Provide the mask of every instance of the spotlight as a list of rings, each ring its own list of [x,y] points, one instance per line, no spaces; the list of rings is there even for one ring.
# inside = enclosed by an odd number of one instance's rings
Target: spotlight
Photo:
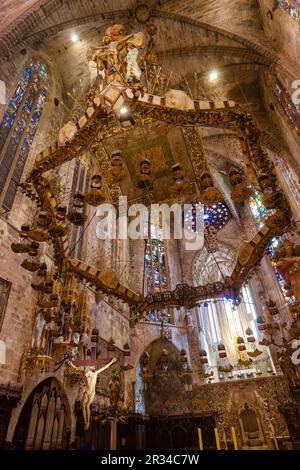
[[[128,114],[129,112],[129,110],[127,106],[123,105],[124,106],[121,106],[120,110],[120,114],[124,116]]]
[[[209,75],[209,80],[211,81],[215,81],[218,77],[218,71],[216,70],[212,70]]]
[[[78,36],[74,31],[71,35],[71,39],[73,43],[76,43],[77,42],[79,38]]]
[[[119,110],[119,120],[123,128],[124,127],[130,127],[135,125],[135,121],[132,115],[130,110],[126,105],[122,105]]]

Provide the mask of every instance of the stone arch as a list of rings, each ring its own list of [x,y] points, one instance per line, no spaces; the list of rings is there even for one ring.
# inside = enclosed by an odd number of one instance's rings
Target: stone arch
[[[17,44],[24,47],[29,43],[43,40],[47,36],[52,35],[69,28],[80,26],[95,22],[101,26],[109,21],[128,21],[128,17],[132,16],[130,9],[120,9],[121,5],[112,11],[109,7],[103,11],[103,5],[99,10],[94,6],[93,10],[86,8],[84,14],[82,14],[82,8],[78,9],[75,1],[72,10],[73,14],[71,19],[68,14],[68,10],[64,10],[62,6],[57,6],[58,2],[54,0],[48,2],[43,9],[29,9],[28,14],[23,13],[21,23],[19,18],[11,22],[9,26],[3,35],[4,39],[1,49],[2,55],[11,53],[11,44],[13,47]],[[266,44],[262,45],[259,40],[247,39],[236,33],[230,32],[223,28],[217,27],[182,14],[158,9],[152,9],[152,15],[157,21],[172,20],[172,22],[199,28],[216,37],[222,37],[234,41],[245,49],[251,49],[255,55],[259,55],[270,61],[275,60],[275,55]],[[46,17],[47,19],[46,27],[43,29],[38,28],[34,29],[32,25],[40,25]],[[56,15],[51,18],[51,13],[55,11]]]
[[[242,439],[244,444],[249,447],[260,447],[264,444],[265,440],[263,431],[263,427],[261,423],[261,418],[259,410],[252,404],[247,401],[246,400],[240,408],[238,413],[239,421],[241,432]]]
[[[213,254],[208,253],[207,249],[203,248],[195,254],[192,264],[192,275],[193,281],[195,286],[201,285],[205,285],[206,283],[219,281],[221,274],[218,268],[219,261],[222,265],[223,269],[222,273],[224,277],[230,276],[235,265],[236,261],[236,254],[233,249],[224,243],[219,243],[219,251]],[[212,280],[213,277],[217,279]],[[226,269],[224,271],[224,265]]]
[[[60,382],[54,377],[49,377],[46,379],[42,380],[28,393],[23,405],[19,412],[17,422],[14,430],[12,442],[18,449],[59,449],[68,448],[71,430],[71,411],[67,396]],[[52,438],[55,434],[55,440]]]
[[[135,398],[138,397],[140,407],[135,409],[139,412],[156,415],[161,415],[174,412],[174,404],[178,397],[185,397],[184,379],[181,375],[182,367],[180,360],[180,351],[174,344],[166,339],[161,337],[151,342],[140,356],[139,360],[136,367]],[[143,362],[143,354],[146,352],[149,358],[148,367]],[[167,355],[167,368],[164,362]]]

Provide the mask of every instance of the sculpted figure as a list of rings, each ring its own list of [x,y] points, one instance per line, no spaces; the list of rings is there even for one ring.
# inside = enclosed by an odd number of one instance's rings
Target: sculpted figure
[[[114,80],[125,82],[136,81],[140,81],[141,72],[138,61],[139,50],[144,47],[144,33],[126,34],[124,25],[120,24],[116,24],[106,29],[105,35],[102,39],[102,45],[91,49],[88,53],[90,76],[91,74],[91,86],[92,88],[99,79],[99,87],[101,92],[103,87],[104,77],[107,84]]]
[[[83,373],[85,383],[84,388],[83,395],[81,401],[82,410],[84,422],[84,429],[88,431],[90,424],[90,419],[91,415],[90,406],[93,402],[95,397],[96,391],[95,389],[98,375],[105,370],[115,363],[118,360],[114,357],[110,362],[98,370],[93,372],[90,368],[86,368],[82,371],[81,367],[77,367],[70,361],[68,361],[67,364],[74,369]]]
[[[113,374],[109,383],[110,398],[110,402],[111,406],[116,407],[118,403],[119,399],[121,383],[119,375],[115,374]]]

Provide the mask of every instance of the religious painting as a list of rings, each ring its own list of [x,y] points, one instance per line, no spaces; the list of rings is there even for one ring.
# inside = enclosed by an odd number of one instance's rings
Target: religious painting
[[[109,357],[108,362],[111,357],[116,357],[118,360],[113,366],[106,370],[101,373],[97,382],[96,389],[97,394],[107,398],[111,396],[110,389],[110,382],[112,377],[116,376],[120,377],[121,381],[120,388],[120,394],[123,395],[124,393],[124,372],[121,367],[124,362],[123,354],[121,350],[115,348],[115,350],[109,352],[107,349],[107,343],[104,339],[100,339],[100,349],[103,354],[103,358],[105,357]]]
[[[8,301],[10,291],[11,287],[11,282],[8,281],[2,278],[0,278],[0,332],[2,327],[2,326],[6,309]]]

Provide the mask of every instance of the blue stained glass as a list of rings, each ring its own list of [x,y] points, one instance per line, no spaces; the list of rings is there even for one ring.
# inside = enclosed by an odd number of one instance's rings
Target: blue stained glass
[[[8,210],[11,208],[14,198],[16,192],[17,184],[20,180],[43,108],[47,92],[48,78],[46,70],[43,64],[37,60],[31,62],[24,70],[17,86],[14,94],[4,114],[2,122],[0,126],[0,194],[3,189],[15,158],[16,152],[18,155],[10,184],[4,198],[3,207]]]
[[[254,193],[249,200],[250,208],[256,222],[260,228],[264,225],[266,220],[270,215],[274,213],[274,210],[267,210],[263,204],[261,195],[258,193]],[[282,240],[282,237],[274,237],[269,244],[267,249],[267,253],[270,259],[277,282],[281,292],[286,301],[288,302],[291,300],[287,294],[288,290],[285,282],[283,278],[279,272],[278,272],[276,264],[274,260],[275,256],[275,250],[280,244]]]
[[[19,108],[25,95],[28,84],[31,78],[31,71],[27,66],[21,77],[18,85],[16,89],[13,97],[10,102],[8,107],[5,112],[3,118],[0,128],[0,152],[5,144],[5,141],[13,124]]]
[[[275,7],[280,8],[282,8],[289,13],[292,18],[299,22],[300,22],[300,8],[295,5],[293,5],[293,2],[289,0],[275,0]],[[294,0],[297,5],[300,5],[300,1],[298,0]]]

